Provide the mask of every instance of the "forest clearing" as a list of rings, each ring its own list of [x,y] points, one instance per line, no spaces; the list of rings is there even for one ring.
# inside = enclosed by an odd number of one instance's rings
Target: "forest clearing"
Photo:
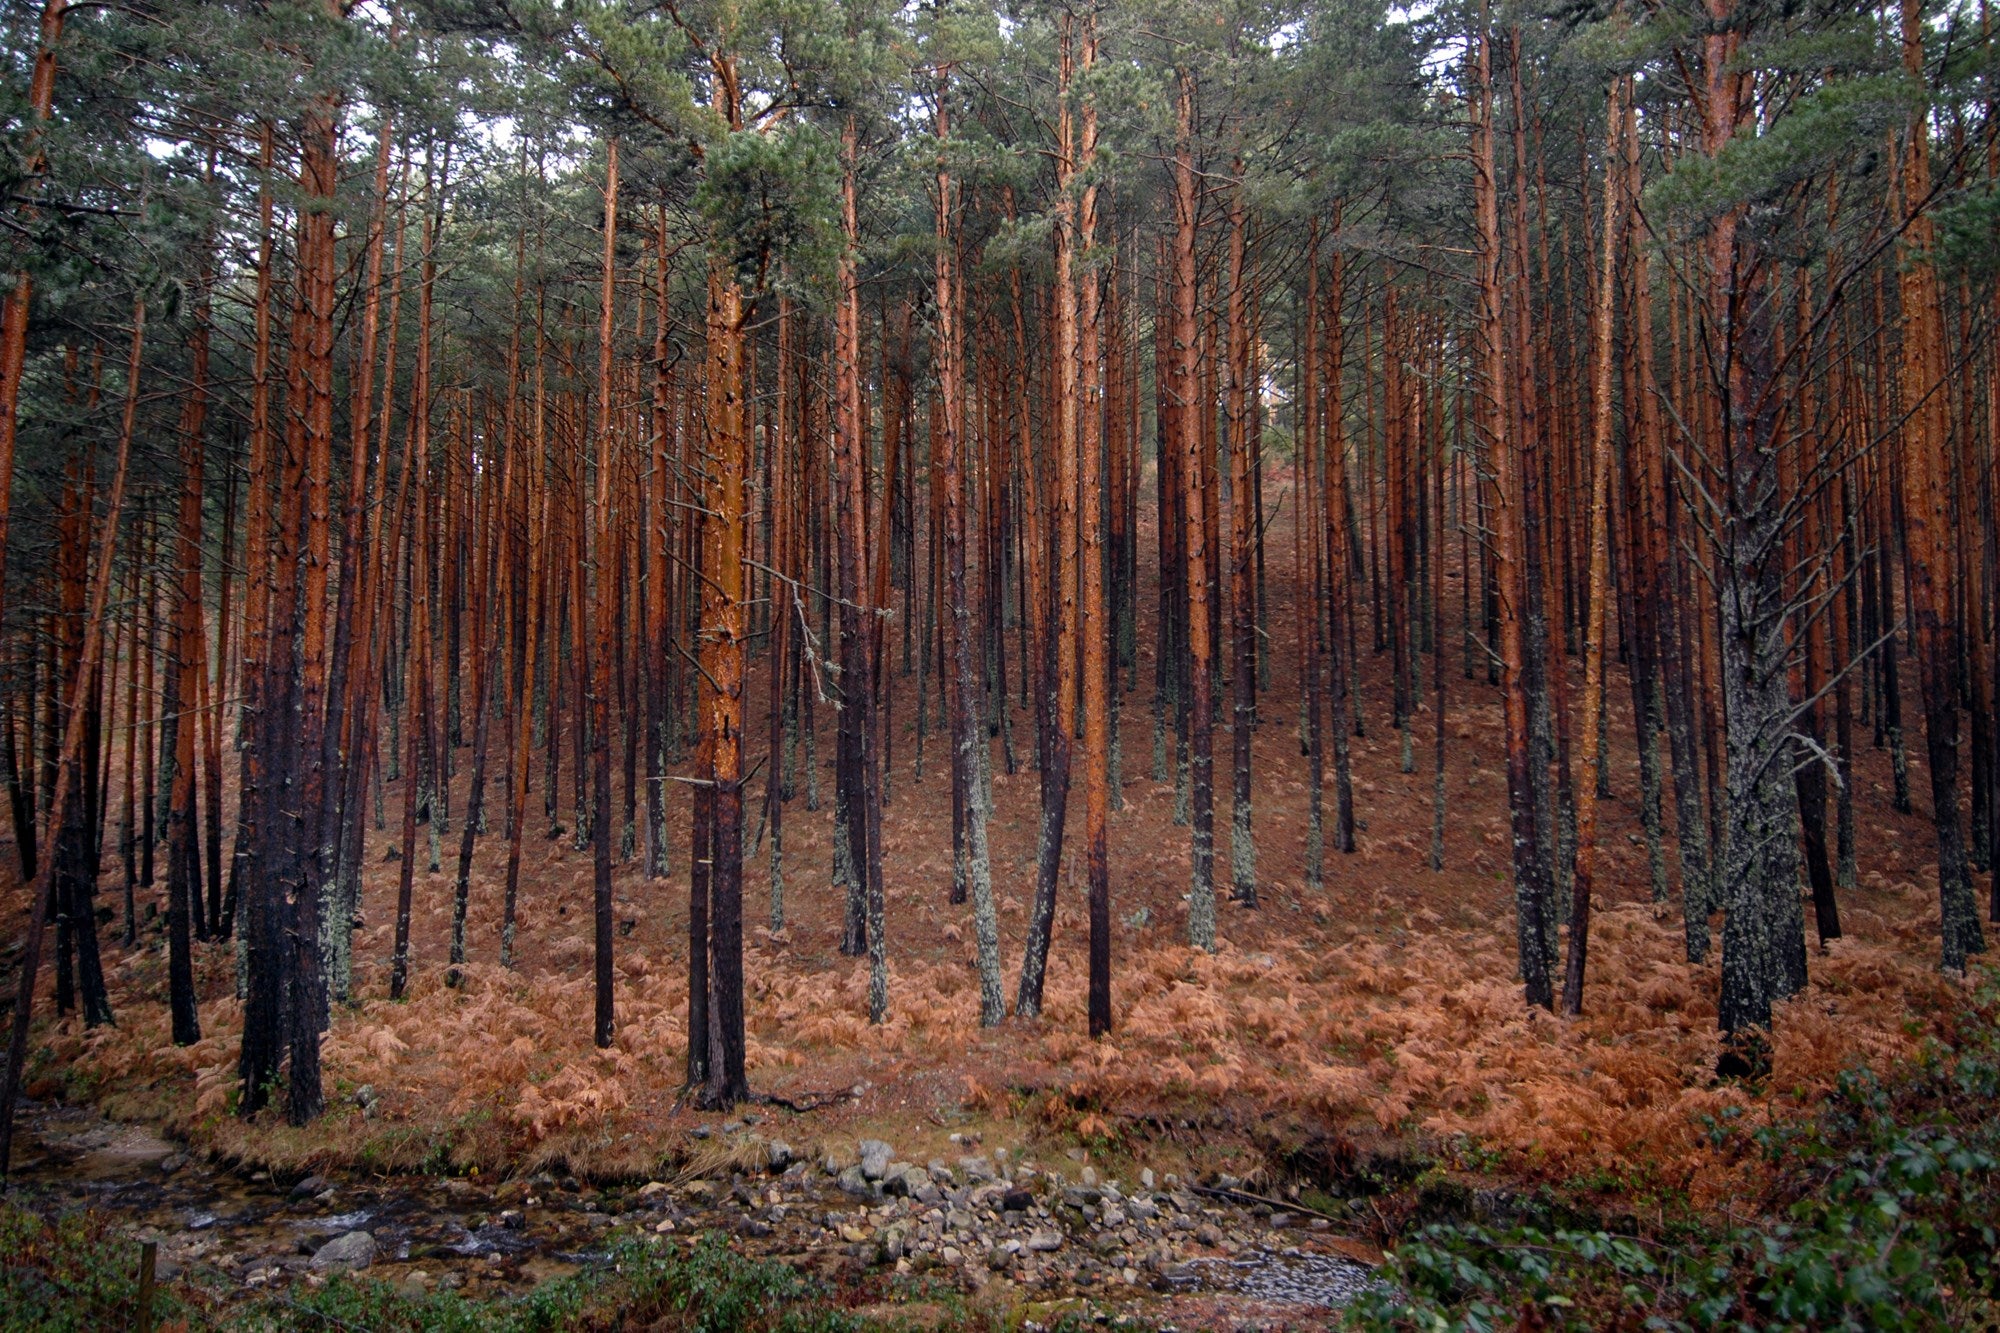
[[[1998,1321],[2000,993],[1982,955],[2000,912],[2000,340],[2000,66],[1983,2],[1807,7],[1753,0],[1551,6],[787,0],[206,0],[173,7],[23,0],[6,7],[0,413],[0,956],[9,1037],[0,1096],[0,1328],[1498,1328],[1946,1328]]]

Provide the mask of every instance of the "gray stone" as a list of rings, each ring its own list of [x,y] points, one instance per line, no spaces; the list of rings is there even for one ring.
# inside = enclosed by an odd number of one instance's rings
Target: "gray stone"
[[[368,1231],[350,1231],[329,1241],[315,1252],[312,1259],[312,1268],[320,1270],[340,1269],[354,1271],[368,1268],[376,1259],[377,1249],[374,1237]]]
[[[966,1156],[960,1158],[959,1169],[971,1180],[977,1182],[991,1181],[995,1179],[995,1172],[991,1162],[985,1156]]]
[[[840,1172],[838,1179],[838,1186],[843,1192],[856,1197],[865,1197],[873,1193],[870,1180],[865,1176],[862,1166],[851,1166]]]
[[[1031,1234],[1026,1243],[1027,1249],[1038,1252],[1054,1252],[1063,1246],[1063,1236],[1057,1231],[1038,1231]]]
[[[766,1168],[772,1172],[782,1172],[794,1161],[795,1155],[793,1148],[786,1141],[773,1139],[767,1142],[765,1146]]]
[[[876,1139],[863,1139],[858,1145],[861,1172],[868,1180],[880,1180],[888,1171],[894,1156],[894,1148],[887,1143]]]

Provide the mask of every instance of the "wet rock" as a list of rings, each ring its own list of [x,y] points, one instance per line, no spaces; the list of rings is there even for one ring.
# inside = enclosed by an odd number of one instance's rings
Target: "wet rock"
[[[509,1230],[519,1231],[524,1229],[526,1224],[524,1214],[518,1210],[509,1209],[501,1212],[499,1216],[499,1222],[501,1226]]]
[[[637,1193],[637,1197],[641,1200],[652,1200],[657,1199],[669,1192],[669,1188],[664,1182],[652,1181],[644,1185]]]
[[[290,1199],[297,1201],[314,1197],[329,1188],[329,1183],[324,1177],[317,1175],[309,1175],[296,1183],[289,1192]]]
[[[312,1256],[312,1267],[317,1270],[341,1270],[354,1271],[368,1268],[375,1260],[377,1253],[376,1240],[368,1231],[351,1231],[335,1238],[320,1247]]]
[[[881,1180],[887,1173],[894,1157],[894,1148],[884,1141],[873,1139],[863,1139],[858,1145],[861,1172],[868,1180]]]

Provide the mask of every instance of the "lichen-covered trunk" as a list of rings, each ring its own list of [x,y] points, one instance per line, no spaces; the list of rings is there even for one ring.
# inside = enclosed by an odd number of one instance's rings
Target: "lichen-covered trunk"
[[[1230,559],[1232,730],[1232,817],[1231,872],[1233,896],[1246,908],[1257,907],[1256,862],[1252,815],[1252,744],[1255,716],[1257,618],[1253,583],[1252,414],[1255,402],[1251,379],[1251,329],[1246,310],[1248,281],[1245,269],[1245,206],[1240,187],[1231,197],[1227,310],[1227,389],[1226,408],[1231,476],[1231,555]]]
[[[953,683],[950,718],[955,780],[964,794],[965,865],[968,895],[972,898],[983,1026],[997,1025],[1005,1016],[987,829],[987,806],[980,793],[982,779],[974,706],[973,635],[966,569],[965,477],[963,460],[964,392],[956,243],[956,188],[945,158],[940,153],[935,174],[935,225],[936,229],[934,359],[941,419],[933,423],[940,467],[934,486],[942,489],[947,656]],[[941,68],[936,73],[935,127],[940,144],[949,139],[948,70]]]

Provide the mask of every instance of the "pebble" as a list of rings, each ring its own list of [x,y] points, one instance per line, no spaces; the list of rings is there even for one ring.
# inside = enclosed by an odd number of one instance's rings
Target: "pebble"
[[[1341,1256],[1312,1254],[1289,1250],[1282,1254],[1259,1252],[1250,1257],[1235,1260],[1195,1259],[1179,1266],[1168,1275],[1169,1284],[1177,1289],[1220,1288],[1261,1300],[1307,1305],[1335,1307],[1347,1304],[1373,1280],[1369,1268]]]

